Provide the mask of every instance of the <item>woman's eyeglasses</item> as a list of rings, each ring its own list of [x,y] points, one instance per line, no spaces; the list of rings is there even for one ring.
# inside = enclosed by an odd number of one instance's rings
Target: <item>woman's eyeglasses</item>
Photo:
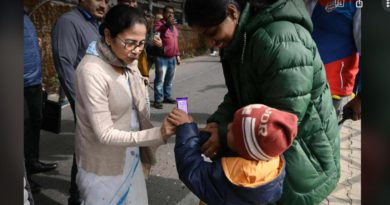
[[[131,51],[137,48],[138,46],[141,49],[143,49],[145,45],[145,40],[143,40],[138,42],[135,40],[129,39],[123,40],[117,36],[118,39],[124,44],[124,48],[128,50],[132,50]]]

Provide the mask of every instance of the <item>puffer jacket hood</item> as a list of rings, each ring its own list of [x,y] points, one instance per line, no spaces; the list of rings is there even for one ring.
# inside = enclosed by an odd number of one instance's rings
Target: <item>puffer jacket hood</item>
[[[245,30],[252,34],[255,31],[260,27],[276,21],[287,21],[301,25],[309,31],[312,32],[313,28],[313,25],[309,16],[305,8],[300,6],[301,3],[298,4],[296,0],[279,0],[273,4],[268,8],[265,9],[257,14],[252,14],[248,11],[249,16],[254,15],[256,16],[248,22],[246,26],[245,25]],[[250,8],[250,4],[246,6]]]
[[[243,60],[245,48],[248,42],[247,37],[252,35],[256,32],[259,27],[263,27],[267,25],[276,21],[287,21],[301,25],[303,27],[312,33],[313,25],[309,15],[304,7],[300,6],[301,2],[297,3],[301,0],[279,0],[274,3],[268,7],[262,10],[255,14],[250,3],[247,3],[244,9],[241,13],[240,20],[235,32],[233,41],[231,43],[225,50],[226,58],[230,55],[238,55],[238,51],[242,50],[243,52],[240,54],[241,58],[241,64]]]
[[[241,157],[222,157],[221,162],[225,175],[229,180],[233,184],[240,187],[244,187],[255,188],[265,184],[271,181],[281,174],[284,166],[284,160],[281,159],[281,157],[276,157],[271,159],[267,161],[260,161],[248,160]]]
[[[266,162],[267,161],[252,161],[239,157],[223,157],[220,162],[224,172],[225,176],[229,181],[229,184],[232,189],[227,191],[234,191],[234,194],[229,194],[229,200],[232,202],[240,202],[245,201],[251,204],[261,204],[261,202],[266,202],[273,198],[276,199],[280,198],[283,189],[277,190],[273,189],[275,183],[281,184],[285,175],[285,163],[283,157],[278,157]]]

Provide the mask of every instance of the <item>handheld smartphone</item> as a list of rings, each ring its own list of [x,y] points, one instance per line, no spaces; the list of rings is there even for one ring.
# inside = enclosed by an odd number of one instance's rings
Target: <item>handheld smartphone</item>
[[[160,32],[155,32],[155,34],[153,35],[160,37]]]
[[[177,108],[187,113],[188,113],[188,97],[179,97],[181,98],[176,98],[176,100]]]

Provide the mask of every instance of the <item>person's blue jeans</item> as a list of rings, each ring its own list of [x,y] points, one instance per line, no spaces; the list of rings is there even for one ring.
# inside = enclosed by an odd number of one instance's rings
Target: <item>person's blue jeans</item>
[[[176,63],[176,57],[167,58],[163,57],[157,57],[156,60],[155,78],[154,83],[154,98],[155,102],[161,102],[166,98],[170,98],[172,95],[172,83],[174,78]]]

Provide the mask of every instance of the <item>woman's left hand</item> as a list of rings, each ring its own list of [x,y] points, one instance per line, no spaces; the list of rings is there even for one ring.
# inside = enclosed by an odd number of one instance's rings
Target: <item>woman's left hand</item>
[[[211,135],[209,139],[203,144],[201,148],[201,152],[206,156],[210,158],[212,158],[216,157],[220,149],[219,136],[218,124],[214,122],[210,122],[212,123],[208,123],[205,128],[200,129],[200,131],[209,132]]]

